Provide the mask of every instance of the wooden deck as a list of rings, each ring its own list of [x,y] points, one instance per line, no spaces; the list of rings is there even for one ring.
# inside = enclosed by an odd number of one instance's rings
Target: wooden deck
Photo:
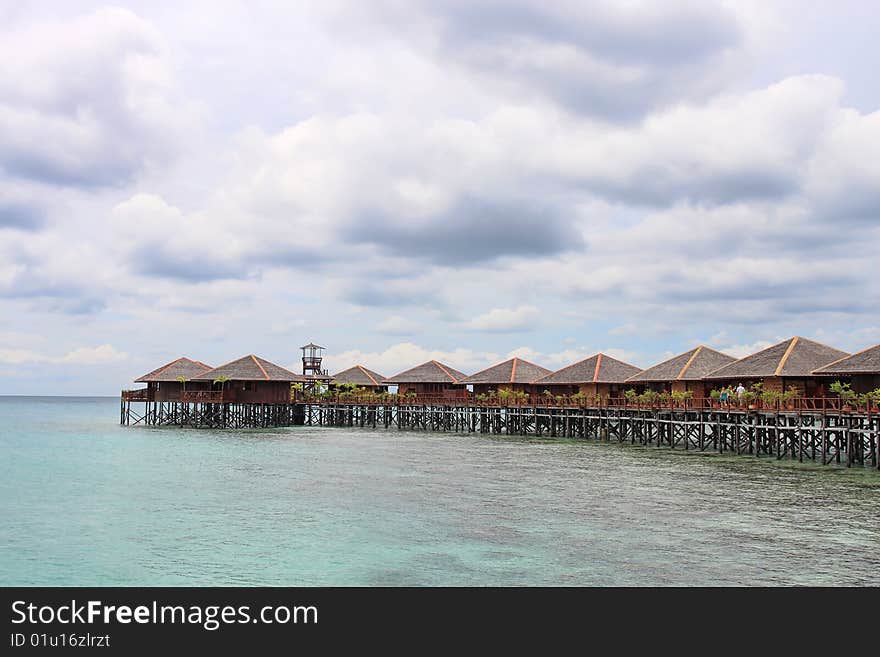
[[[773,457],[821,463],[880,468],[880,416],[876,413],[834,410],[768,410],[697,408],[644,408],[619,406],[585,407],[528,405],[510,406],[424,404],[324,403],[304,403],[304,420],[307,425],[381,428],[388,429],[594,439],[677,449]]]
[[[766,409],[757,403],[750,407],[710,400],[688,400],[678,403],[643,405],[622,399],[604,400],[600,403],[576,405],[563,398],[536,397],[527,404],[507,405],[429,398],[407,398],[389,395],[379,402],[376,397],[319,399],[300,399],[283,403],[236,403],[233,391],[189,391],[181,401],[153,401],[146,399],[145,391],[123,391],[119,422],[124,425],[166,425],[222,429],[264,428],[300,425],[353,427],[609,440],[668,448],[784,458],[821,463],[880,468],[880,414],[874,406],[850,408],[831,398],[804,398]]]
[[[692,399],[681,401],[668,400],[651,403],[641,403],[621,397],[614,398],[578,400],[566,395],[554,396],[532,395],[520,402],[510,402],[498,400],[479,401],[472,395],[462,398],[451,398],[441,395],[420,395],[407,397],[390,394],[382,395],[347,396],[341,394],[328,397],[298,396],[295,401],[309,404],[422,405],[466,405],[475,407],[494,408],[538,407],[545,408],[597,408],[653,410],[729,411],[808,412],[831,412],[876,415],[880,414],[880,408],[873,402],[863,405],[844,405],[838,397],[802,397],[770,404],[757,400],[748,404],[731,401],[722,402],[708,398]]]
[[[121,391],[121,398],[123,402],[150,402],[154,401],[153,390],[146,388],[141,389],[125,390]]]

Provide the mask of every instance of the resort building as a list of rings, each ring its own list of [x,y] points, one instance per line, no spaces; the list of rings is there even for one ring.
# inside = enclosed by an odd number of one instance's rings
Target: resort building
[[[467,375],[435,360],[431,360],[382,381],[387,385],[397,385],[399,395],[415,394],[420,397],[436,397],[453,400],[467,398],[467,387],[461,382]]]
[[[748,388],[753,384],[761,382],[765,391],[787,392],[793,389],[799,397],[822,397],[827,395],[827,377],[814,375],[815,370],[849,355],[845,352],[811,340],[796,336],[724,366],[706,375],[705,379],[710,387],[735,386],[741,383]]]
[[[283,404],[291,402],[291,384],[307,382],[307,377],[290,371],[255,355],[248,355],[197,375],[193,380],[210,384],[206,392],[187,393],[182,396],[184,401],[219,403],[231,402],[249,404]]]
[[[837,379],[849,383],[855,392],[864,393],[880,388],[880,345],[876,345],[828,364],[813,371],[814,375],[825,377],[833,377],[832,381]]]
[[[330,386],[337,386],[345,384],[353,384],[372,392],[383,392],[387,391],[387,385],[383,383],[386,377],[366,368],[361,365],[356,365],[334,375]]]
[[[550,370],[519,358],[515,357],[471,375],[461,380],[462,384],[473,385],[474,394],[483,394],[501,389],[515,390],[530,393],[534,392],[533,381],[551,373]]]
[[[206,390],[210,388],[203,383],[192,380],[210,370],[211,366],[201,362],[181,357],[154,370],[136,379],[135,383],[146,383],[148,388],[128,392],[137,394],[138,401],[180,401],[182,392],[186,390]]]
[[[627,379],[627,384],[642,385],[647,389],[659,392],[691,392],[696,400],[708,397],[708,390],[703,378],[708,374],[737,360],[729,355],[701,345],[646,369]]]
[[[600,395],[606,397],[610,396],[619,397],[627,387],[625,383],[629,378],[640,372],[640,368],[604,354],[600,353],[537,379],[533,382],[538,395],[546,389],[556,394],[571,395],[579,392],[592,397]]]

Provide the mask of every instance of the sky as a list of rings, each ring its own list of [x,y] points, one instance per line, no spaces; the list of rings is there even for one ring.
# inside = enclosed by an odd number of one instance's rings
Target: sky
[[[359,363],[388,376],[433,357],[469,374],[515,354],[554,370],[600,351],[644,368],[701,343],[740,356],[797,334],[852,352],[880,342],[880,85],[876,85],[880,16],[873,2],[739,2],[402,0],[294,2],[0,2],[0,394],[113,395],[159,365],[184,355],[216,366],[251,352],[297,371],[301,345],[314,341],[326,346],[325,366],[333,372]]]

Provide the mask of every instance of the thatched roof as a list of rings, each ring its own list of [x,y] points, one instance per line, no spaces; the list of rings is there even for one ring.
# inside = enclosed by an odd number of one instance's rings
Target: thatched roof
[[[616,359],[607,355],[600,353],[568,366],[537,379],[533,382],[538,385],[547,384],[562,384],[575,385],[589,383],[621,383],[641,371],[640,368]]]
[[[840,375],[863,374],[880,374],[880,345],[876,345],[851,355],[832,362],[824,366],[817,368],[813,373],[819,375]]]
[[[212,367],[201,362],[182,357],[156,369],[151,372],[136,379],[135,382],[168,382],[177,381],[179,377],[184,377],[189,380],[194,378],[210,370]]]
[[[196,380],[214,380],[224,377],[229,380],[242,381],[265,381],[302,382],[308,380],[303,375],[299,375],[255,355],[248,355],[203,373],[199,376],[192,378]]]
[[[415,383],[441,383],[452,384],[459,383],[459,379],[464,379],[467,375],[435,360],[431,360],[382,381],[388,384]]]
[[[519,358],[515,357],[478,372],[461,380],[460,383],[469,384],[493,384],[530,383],[536,379],[551,373],[550,370]]]
[[[701,380],[709,373],[737,360],[723,353],[702,345],[646,369],[631,377],[626,381],[635,383],[643,382],[688,381]]]
[[[381,386],[385,377],[360,365],[356,365],[333,375],[333,383],[338,384],[355,384],[359,386]]]
[[[718,380],[723,379],[777,377],[810,377],[815,369],[847,356],[847,352],[798,336],[789,339],[733,362],[708,374],[705,378]]]

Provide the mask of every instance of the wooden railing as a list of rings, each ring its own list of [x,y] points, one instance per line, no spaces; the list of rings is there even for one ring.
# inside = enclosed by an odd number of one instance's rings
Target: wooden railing
[[[758,410],[776,412],[846,412],[878,414],[880,410],[878,403],[870,399],[864,403],[851,402],[846,404],[838,397],[800,397],[768,403],[758,399],[742,402],[735,398],[724,401],[708,398],[677,400],[671,398],[642,401],[620,397],[585,397],[574,395],[532,395],[516,398],[493,397],[479,400],[473,393],[452,397],[441,394],[407,396],[390,393],[354,395],[350,393],[342,393],[319,395],[298,392],[290,401],[322,404],[399,405],[469,405],[477,407],[512,407],[523,406],[565,408],[611,408],[657,410],[714,410],[739,411]],[[236,390],[181,391],[179,401],[186,403],[228,403],[237,401]],[[121,391],[122,401],[147,402],[155,401],[155,392],[147,388]]]
[[[123,401],[133,401],[142,402],[153,401],[152,391],[146,387],[141,389],[127,390],[121,390],[121,397]]]
[[[212,390],[208,391],[181,391],[180,402],[203,403],[226,403],[235,401],[235,395],[233,390]]]
[[[632,400],[624,397],[601,398],[562,396],[530,395],[526,398],[501,399],[497,397],[479,400],[472,394],[465,398],[452,398],[441,395],[427,395],[405,396],[392,394],[378,395],[353,395],[343,393],[317,396],[298,394],[295,401],[324,404],[417,405],[428,405],[432,404],[453,405],[466,404],[479,407],[505,407],[528,406],[564,408],[610,408],[656,410],[755,410],[787,412],[809,411],[814,412],[838,412],[879,413],[878,404],[873,401],[863,404],[845,404],[837,397],[801,397],[769,403],[760,400],[746,401],[733,400],[723,401],[707,398],[676,400],[670,398],[647,401]]]

